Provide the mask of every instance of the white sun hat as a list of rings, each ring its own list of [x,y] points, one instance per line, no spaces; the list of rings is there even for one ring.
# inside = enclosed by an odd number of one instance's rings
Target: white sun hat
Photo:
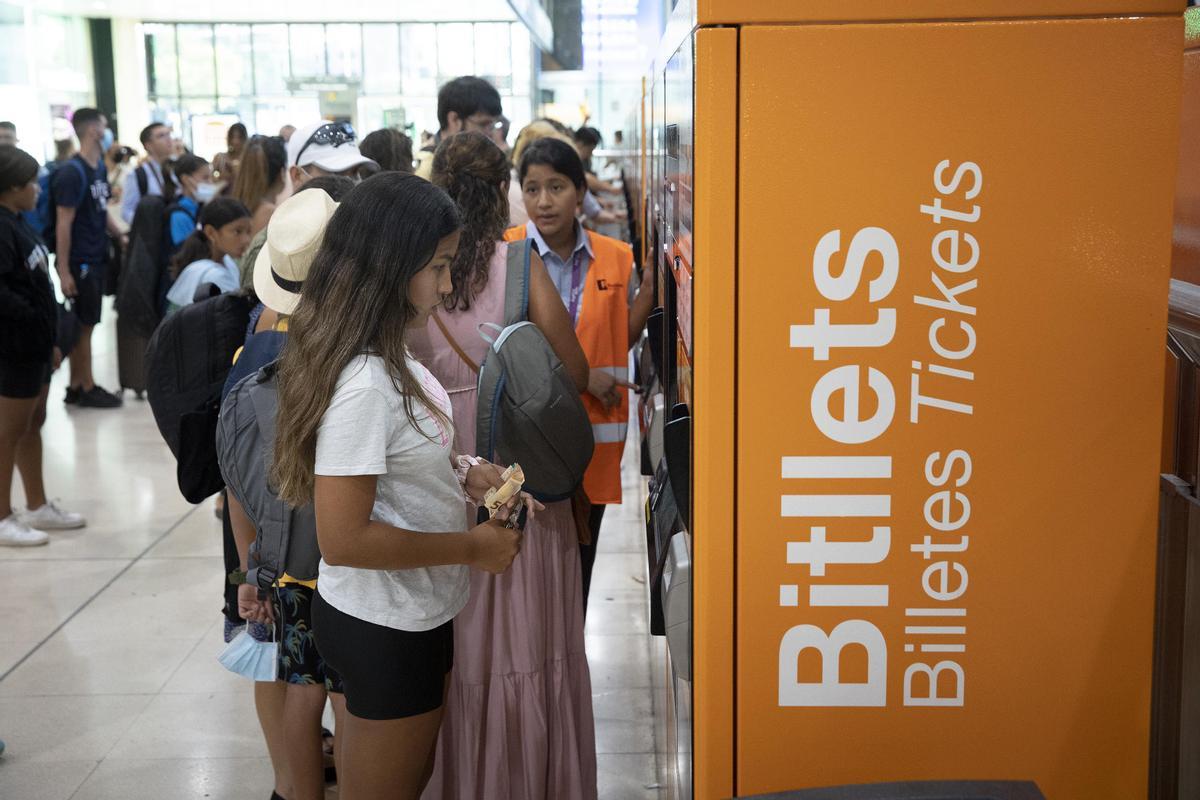
[[[258,254],[254,265],[253,284],[257,297],[269,308],[283,315],[291,314],[299,302],[301,289],[323,240],[327,224],[339,205],[322,189],[310,189],[296,193],[277,207],[268,224],[266,241]]]

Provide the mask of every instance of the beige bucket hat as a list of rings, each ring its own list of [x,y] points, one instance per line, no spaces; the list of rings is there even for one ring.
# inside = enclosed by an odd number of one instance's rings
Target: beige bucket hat
[[[298,303],[302,286],[323,240],[327,224],[339,205],[324,190],[311,189],[299,192],[280,204],[271,217],[267,230],[266,242],[259,252],[254,265],[253,284],[257,297],[269,308],[283,315],[291,314]]]

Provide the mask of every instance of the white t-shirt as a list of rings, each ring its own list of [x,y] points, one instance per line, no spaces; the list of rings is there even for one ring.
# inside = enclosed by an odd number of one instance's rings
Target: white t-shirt
[[[357,356],[343,371],[317,434],[315,474],[326,476],[378,475],[372,519],[410,531],[436,533],[467,531],[465,499],[451,464],[453,433],[418,404],[414,406],[421,431],[406,416],[403,396],[394,386],[387,367],[379,356]],[[469,592],[469,572],[465,564],[401,570],[375,570],[331,565],[320,561],[318,587],[324,600],[344,613],[375,624],[406,631],[429,631],[452,619],[466,604]],[[430,372],[410,357],[407,365],[448,419],[453,411],[447,393]]]

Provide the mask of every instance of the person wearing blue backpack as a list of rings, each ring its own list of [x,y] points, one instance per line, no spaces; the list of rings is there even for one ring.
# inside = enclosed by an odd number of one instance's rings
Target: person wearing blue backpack
[[[118,237],[124,237],[107,210],[110,193],[102,146],[107,130],[107,121],[103,113],[93,108],[80,108],[75,113],[72,122],[80,147],[79,152],[55,173],[51,186],[54,206],[54,241],[57,269],[61,291],[71,302],[71,309],[81,323],[79,340],[69,357],[70,379],[64,402],[92,408],[113,408],[121,405],[120,397],[96,385],[93,375],[91,338],[95,326],[100,322],[109,233]]]
[[[504,575],[471,569],[471,598],[455,620],[455,659],[434,773],[426,796],[450,800],[481,798],[588,800],[597,796],[596,758],[590,675],[585,651],[583,602],[577,531],[569,499],[551,503],[527,524],[524,549]],[[454,199],[465,222],[460,246],[450,268],[454,289],[424,329],[413,332],[411,350],[449,392],[458,452],[487,456],[486,443],[477,441],[477,372],[490,348],[477,332],[480,324],[505,324],[509,255],[529,253],[528,319],[540,329],[580,392],[586,390],[590,369],[567,312],[541,259],[523,243],[509,244],[502,240],[508,221],[509,160],[489,136],[466,131],[443,139],[432,160],[432,181]]]

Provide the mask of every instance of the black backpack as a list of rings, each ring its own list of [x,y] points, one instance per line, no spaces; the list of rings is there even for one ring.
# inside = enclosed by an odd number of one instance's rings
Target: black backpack
[[[151,338],[146,355],[147,397],[160,432],[177,461],[177,478],[181,492],[191,502],[198,502],[220,490],[223,484],[217,462],[215,437],[222,391],[236,352],[243,345],[253,303],[250,298],[237,294],[221,294],[183,307],[163,320]]]
[[[153,195],[142,196],[136,208],[129,234],[129,242],[116,301],[116,309],[123,322],[135,335],[145,338],[152,336],[161,319],[159,294],[160,286],[167,269],[167,255],[168,207],[162,197]]]

